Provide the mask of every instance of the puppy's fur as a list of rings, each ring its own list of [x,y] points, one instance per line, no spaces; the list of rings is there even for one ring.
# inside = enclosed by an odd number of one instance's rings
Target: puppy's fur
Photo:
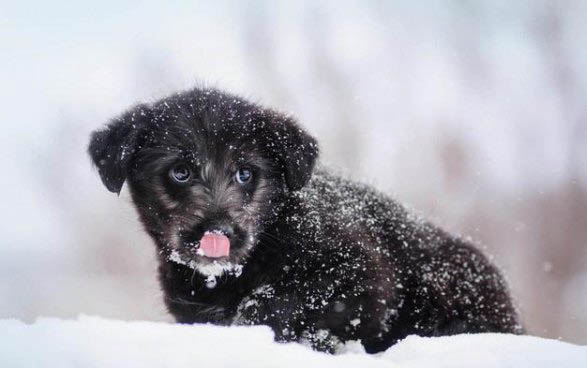
[[[159,257],[159,276],[168,309],[180,323],[197,323],[269,325],[279,341],[304,341],[319,350],[334,352],[339,343],[359,339],[368,352],[379,352],[410,334],[432,336],[471,332],[522,332],[504,281],[494,266],[473,246],[414,216],[398,203],[369,187],[343,179],[315,167],[318,151],[317,143],[290,117],[213,89],[193,89],[148,105],[139,105],[112,121],[105,129],[93,132],[89,152],[105,186],[117,194],[126,180],[145,229],[157,244]],[[231,252],[228,257],[210,259],[198,253],[198,241],[206,231],[220,231],[230,237]],[[176,183],[169,174],[178,164],[190,171],[191,177],[187,183]],[[253,179],[243,185],[234,176],[242,167],[250,170]]]

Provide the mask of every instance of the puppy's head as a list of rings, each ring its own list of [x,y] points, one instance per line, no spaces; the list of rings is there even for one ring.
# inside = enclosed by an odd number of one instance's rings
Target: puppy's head
[[[185,264],[207,275],[217,275],[225,271],[238,272],[257,243],[265,226],[278,216],[280,209],[280,197],[286,192],[301,189],[310,178],[318,152],[316,141],[300,128],[292,118],[218,91],[197,89],[170,97],[149,105],[139,105],[111,122],[105,129],[93,132],[88,150],[105,186],[112,192],[119,193],[124,182],[128,182],[133,199],[145,227],[160,248],[160,253],[169,261]]]

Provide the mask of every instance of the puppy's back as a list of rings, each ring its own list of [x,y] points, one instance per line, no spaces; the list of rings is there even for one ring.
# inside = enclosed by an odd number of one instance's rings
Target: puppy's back
[[[357,299],[353,308],[362,308],[362,326],[353,337],[361,338],[368,351],[379,351],[410,334],[429,336],[473,332],[498,332],[521,333],[522,329],[505,282],[499,271],[475,246],[460,238],[452,236],[441,229],[421,219],[387,196],[366,185],[350,181],[321,169],[316,170],[307,187],[291,195],[287,220],[296,238],[304,239],[294,257],[302,260],[305,267],[335,270],[328,275],[316,270],[307,273],[326,279],[325,284],[331,283],[339,286],[337,292]],[[344,336],[339,326],[328,326]],[[312,277],[311,283],[322,281]]]

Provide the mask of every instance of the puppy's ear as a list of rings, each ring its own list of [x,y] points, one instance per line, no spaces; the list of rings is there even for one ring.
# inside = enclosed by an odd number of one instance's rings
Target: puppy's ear
[[[270,125],[270,141],[266,143],[272,148],[273,154],[277,157],[279,166],[284,176],[287,186],[290,191],[295,191],[300,189],[310,180],[319,152],[317,141],[300,127],[293,118],[273,113],[271,118],[272,122]]]
[[[148,107],[144,105],[139,105],[111,122],[104,129],[95,131],[91,135],[88,152],[94,164],[98,170],[103,183],[109,191],[119,194],[128,174],[133,157],[139,148],[139,136],[150,116],[150,111]]]

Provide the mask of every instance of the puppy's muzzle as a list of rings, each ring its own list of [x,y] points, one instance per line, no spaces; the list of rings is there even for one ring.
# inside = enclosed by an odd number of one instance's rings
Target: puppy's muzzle
[[[180,234],[184,246],[188,247],[195,254],[209,258],[215,258],[228,257],[232,248],[238,243],[235,233],[235,227],[225,222],[205,222],[196,226],[190,231],[184,232]]]
[[[215,258],[226,257],[230,255],[231,242],[230,238],[234,236],[234,231],[233,227],[226,224],[216,226],[212,226],[212,228],[206,231],[199,241],[199,253],[210,258]]]

